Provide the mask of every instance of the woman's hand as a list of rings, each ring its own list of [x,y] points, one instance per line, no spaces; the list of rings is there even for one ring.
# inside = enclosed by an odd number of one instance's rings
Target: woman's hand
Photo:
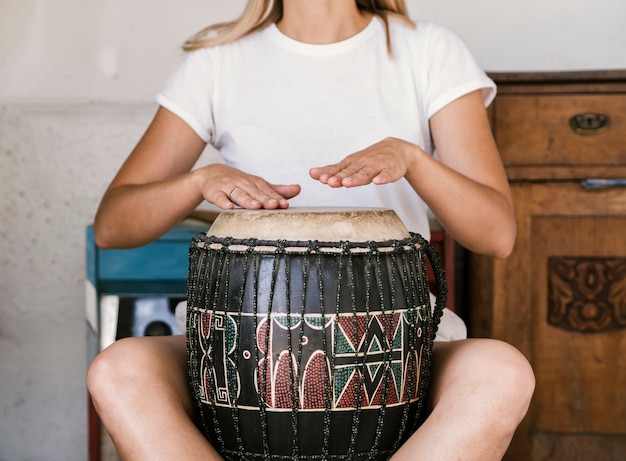
[[[321,167],[311,168],[309,172],[311,177],[334,188],[341,187],[352,187],[366,185],[372,183],[379,185],[394,182],[402,178],[413,165],[421,149],[415,145],[397,138],[387,138],[375,144],[348,156],[338,163]]]
[[[229,166],[218,164],[212,164],[197,170],[193,173],[196,182],[205,200],[223,209],[232,209],[236,205],[248,209],[258,209],[263,208],[268,209],[285,208],[289,206],[288,200],[298,194],[301,189],[299,185],[278,185],[272,184],[257,176],[251,175]]]
[[[387,138],[361,151],[349,155],[337,164],[310,169],[310,176],[331,187],[351,187],[369,184],[384,184],[396,181],[404,177],[433,213],[449,234],[464,247],[474,252],[501,258],[509,255],[515,242],[516,224],[511,193],[506,174],[495,143],[483,101],[482,91],[477,90],[453,101],[441,109],[431,117],[430,122],[432,137],[438,153],[437,159],[429,155],[416,145],[394,138]]]
[[[146,132],[121,168],[104,195],[94,220],[94,234],[97,245],[102,248],[130,248],[147,244],[162,235],[206,200],[223,209],[232,209],[236,205],[246,208],[284,208],[288,206],[287,200],[300,192],[300,185],[273,185],[262,179],[221,164],[210,165],[191,171],[207,144],[182,119],[165,109],[160,107]]]

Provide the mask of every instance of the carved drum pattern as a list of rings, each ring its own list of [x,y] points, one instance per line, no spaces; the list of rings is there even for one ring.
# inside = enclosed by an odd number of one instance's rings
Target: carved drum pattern
[[[188,315],[188,347],[191,379],[202,431],[225,459],[353,459],[387,459],[421,423],[429,382],[432,345],[445,296],[445,281],[436,254],[426,241],[415,233],[399,240],[359,242],[333,242],[242,239],[201,234],[195,238],[190,248]],[[427,259],[434,261],[440,289],[439,300],[433,314],[426,272]]]

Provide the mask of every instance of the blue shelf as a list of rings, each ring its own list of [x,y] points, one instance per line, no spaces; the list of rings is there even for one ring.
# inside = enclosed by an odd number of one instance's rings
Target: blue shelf
[[[105,250],[99,248],[95,245],[92,226],[87,227],[87,277],[99,294],[141,295],[156,294],[174,296],[186,295],[186,289],[188,258],[188,251],[192,237],[207,230],[209,226],[180,224],[154,242],[138,248],[118,250],[117,249]]]

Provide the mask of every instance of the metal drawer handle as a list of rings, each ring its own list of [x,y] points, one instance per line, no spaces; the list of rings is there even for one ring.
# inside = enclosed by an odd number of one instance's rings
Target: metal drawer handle
[[[570,118],[570,127],[577,133],[586,136],[599,134],[607,129],[609,125],[609,117],[603,114],[589,113],[584,113],[578,114]]]
[[[609,188],[622,187],[626,187],[626,179],[614,178],[616,179],[586,179],[581,182],[581,186],[587,191],[594,190]]]

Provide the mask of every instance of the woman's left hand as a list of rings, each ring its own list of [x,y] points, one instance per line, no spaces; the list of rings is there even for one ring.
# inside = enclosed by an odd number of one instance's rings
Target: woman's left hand
[[[404,177],[413,164],[420,149],[415,145],[397,138],[387,138],[362,150],[349,155],[338,163],[321,167],[311,168],[309,172],[311,177],[334,188],[343,187],[352,187],[366,185],[372,183],[379,185],[394,182]]]

